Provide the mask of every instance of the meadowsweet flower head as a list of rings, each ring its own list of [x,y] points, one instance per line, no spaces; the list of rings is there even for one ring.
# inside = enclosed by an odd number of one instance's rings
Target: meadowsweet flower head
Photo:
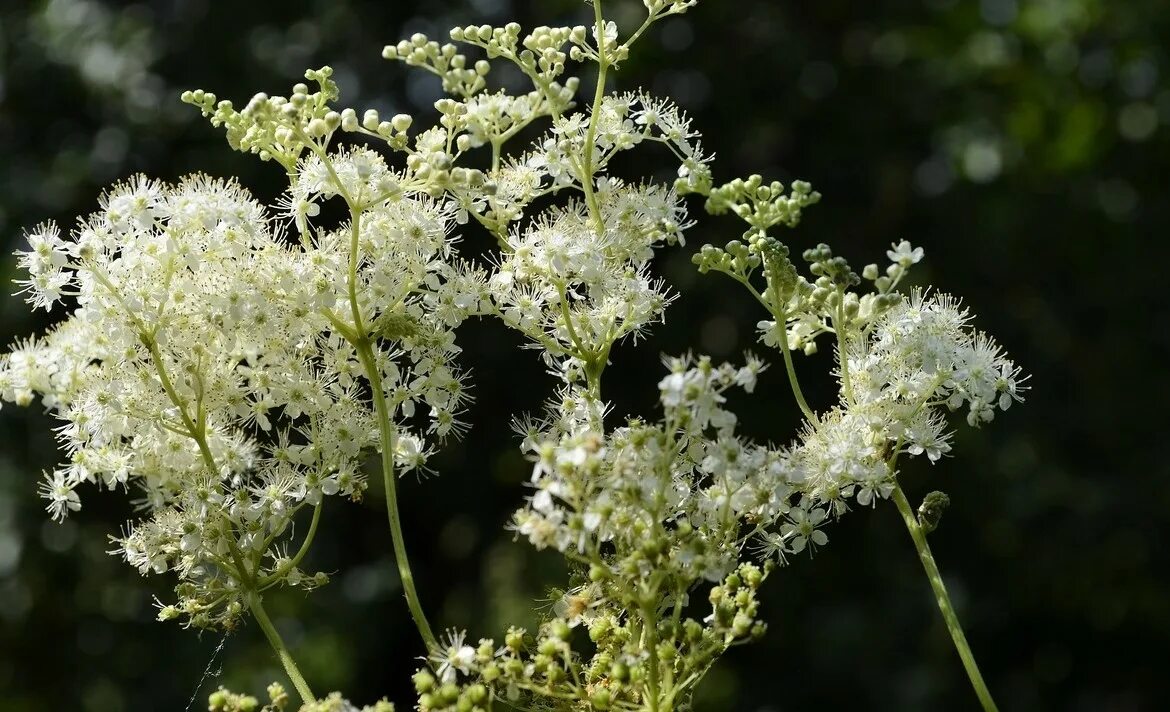
[[[596,1],[590,26],[465,25],[441,42],[419,33],[384,48],[383,57],[436,75],[446,96],[434,102],[434,119],[344,107],[330,67],[307,71],[286,96],[256,93],[242,109],[201,89],[181,96],[225,132],[230,147],[280,165],[289,183],[272,208],[261,204],[238,182],[195,175],[172,184],[138,175],[110,188],[69,235],[50,223],[28,232],[17,286],[34,308],[65,308],[64,320],[43,336],[18,342],[0,360],[0,398],[26,406],[37,398],[58,418],[64,462],[45,475],[39,489],[54,520],[80,510],[85,487],[131,491],[138,510],[112,551],[142,574],[174,574],[176,601],[159,604],[159,619],[230,630],[249,611],[270,639],[309,712],[357,710],[338,693],[315,699],[264,610],[261,594],[280,585],[312,590],[330,577],[302,569],[327,501],[364,496],[369,460],[378,455],[399,580],[428,655],[413,679],[422,712],[483,710],[497,700],[532,709],[682,709],[719,654],[764,632],[756,591],[773,570],[829,544],[828,528],[852,508],[894,497],[920,547],[946,501],[935,495],[915,516],[897,484],[902,454],[937,462],[952,449],[948,412],[961,409],[978,426],[1023,398],[1027,378],[952,296],[930,290],[896,291],[924,251],[905,240],[891,245],[885,270],[872,263],[857,269],[825,243],[795,251],[771,233],[796,227],[821,197],[805,180],[784,184],[755,175],[715,185],[700,133],[677,104],[646,92],[607,92],[607,80],[654,22],[688,11],[697,0],[644,0],[645,23],[627,35]],[[531,632],[511,627],[500,644],[452,630],[441,641],[432,633],[407,560],[394,482],[403,472],[424,472],[445,438],[463,433],[470,392],[455,331],[472,316],[491,317],[522,334],[556,382],[542,415],[515,418],[521,449],[532,461],[528,490],[509,527],[534,547],[560,552],[572,570]],[[614,421],[602,380],[618,343],[645,337],[677,296],[652,269],[657,252],[685,242],[690,194],[703,196],[708,213],[736,215],[748,228],[721,248],[705,244],[693,259],[701,272],[723,272],[745,287],[766,313],[756,322],[762,344],[777,351],[804,424],[784,447],[742,436],[728,391],[754,392],[767,362],[749,354],[739,366],[691,355],[667,359],[657,386],[660,415]],[[793,352],[813,353],[832,339],[839,398],[814,409],[801,390]],[[670,181],[624,174],[626,151],[658,152],[676,168]],[[214,711],[255,709],[258,700],[221,690],[209,700]],[[590,101],[578,96],[577,65],[595,65],[597,90]],[[492,71],[501,62],[531,84],[520,91],[496,85]],[[485,259],[460,256],[461,242],[486,237],[497,248]],[[274,684],[267,709],[284,710],[289,696]],[[387,702],[366,712],[393,712]]]
[[[48,287],[29,279],[30,300],[46,307],[65,298],[73,307],[67,319],[44,337],[24,342],[0,361],[0,396],[24,404],[38,394],[64,423],[58,433],[69,460],[47,476],[41,490],[55,519],[81,508],[81,485],[136,489],[147,516],[118,541],[123,557],[142,572],[176,571],[199,589],[194,599],[232,601],[243,572],[225,563],[247,551],[274,562],[298,508],[319,506],[326,495],[360,497],[365,486],[361,458],[379,444],[374,414],[358,382],[357,355],[336,327],[350,296],[347,289],[348,240],[344,230],[318,230],[304,246],[292,247],[267,210],[234,182],[194,176],[172,185],[137,177],[110,190],[68,239],[50,225],[37,230],[20,262],[31,276],[58,274]],[[432,446],[425,441],[458,429],[455,418],[466,402],[451,332],[471,310],[438,305],[467,303],[447,290],[445,277],[462,289],[475,288],[449,259],[450,208],[425,197],[376,200],[381,161],[361,152],[343,152],[334,159],[343,177],[338,185],[370,203],[359,216],[374,228],[360,247],[353,284],[358,306],[372,323],[397,318],[411,324],[375,354],[381,381],[402,422],[394,458],[403,471],[423,466]],[[261,563],[254,576],[281,578],[287,571]],[[431,425],[413,418],[415,402],[424,404]],[[200,612],[199,621],[216,620],[214,613]],[[397,260],[373,259],[391,252]]]

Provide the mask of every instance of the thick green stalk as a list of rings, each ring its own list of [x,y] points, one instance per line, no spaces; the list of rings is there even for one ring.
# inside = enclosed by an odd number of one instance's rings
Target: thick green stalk
[[[286,672],[301,698],[303,703],[310,703],[316,699],[275,627],[263,607],[260,594],[251,590],[248,595],[248,605],[259,625],[264,632]]]
[[[953,607],[943,581],[932,554],[924,532],[910,504],[901,488],[895,480],[894,484],[893,497],[916,547],[921,561],[936,597],[937,602],[955,647],[961,659],[975,691],[985,712],[999,712],[983,679]]]

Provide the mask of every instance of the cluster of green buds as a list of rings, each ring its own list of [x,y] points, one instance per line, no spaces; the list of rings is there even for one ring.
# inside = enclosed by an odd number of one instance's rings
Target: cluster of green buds
[[[321,699],[307,702],[296,708],[290,706],[291,699],[283,686],[274,682],[267,687],[268,703],[262,705],[256,697],[232,692],[222,686],[208,697],[208,712],[293,712],[294,708],[298,712],[394,712],[396,706],[384,699],[373,704],[359,708],[345,700],[340,693],[334,692]]]
[[[242,110],[236,110],[230,100],[217,101],[216,94],[202,90],[184,91],[181,96],[183,102],[197,106],[205,117],[209,117],[212,125],[226,127],[229,144],[237,151],[256,154],[263,160],[275,160],[291,173],[305,148],[315,141],[326,141],[342,124],[342,115],[330,108],[330,102],[336,101],[339,95],[338,86],[331,78],[333,70],[328,66],[305,72],[305,79],[317,83],[319,89],[311,93],[305,83],[295,84],[289,97],[256,94]]]
[[[719,215],[730,211],[745,221],[756,231],[763,232],[776,225],[795,227],[799,224],[803,209],[820,201],[821,193],[812,190],[810,183],[799,180],[794,181],[788,191],[780,181],[773,181],[765,185],[760,175],[752,175],[745,179],[737,179],[711,190],[705,208],[711,215]]]
[[[431,656],[430,666],[419,670],[413,678],[421,712],[485,712],[498,700],[519,708],[600,710],[665,709],[685,704],[702,674],[730,646],[761,637],[767,627],[758,617],[757,591],[773,564],[761,568],[744,562],[708,591],[712,613],[702,620],[683,616],[682,607],[644,600],[640,606],[657,608],[649,618],[631,612],[637,609],[603,605],[594,608],[587,596],[569,595],[564,606],[553,607],[558,616],[543,623],[535,637],[516,627],[509,630],[498,650],[492,640],[481,640],[477,646],[463,645],[463,634],[453,633],[445,650]],[[574,626],[584,622],[593,654],[586,657],[574,649]]]
[[[511,61],[533,80],[535,86],[548,92],[553,87],[553,83],[565,72],[565,60],[570,57],[563,49],[571,43],[575,49],[585,45],[587,33],[584,27],[553,27],[539,26],[521,39],[521,27],[516,23],[510,23],[503,27],[495,27],[488,25],[469,25],[465,27],[452,29],[449,36],[452,40],[483,48],[490,59],[501,58]],[[578,80],[573,76],[555,93],[564,100],[566,108],[570,104],[578,86]]]
[[[894,290],[923,252],[903,242],[887,253],[892,262],[882,274],[876,264],[868,264],[859,275],[843,257],[835,256],[829,246],[822,243],[801,253],[808,266],[809,278],[798,274],[787,245],[766,233],[772,226],[796,227],[805,208],[818,202],[821,196],[805,181],[794,181],[788,192],[779,181],[765,185],[757,174],[745,179],[737,179],[712,190],[705,208],[713,214],[734,213],[750,226],[741,240],[731,240],[723,247],[706,244],[692,258],[701,273],[720,271],[746,287],[774,319],[760,323],[765,345],[802,350],[809,355],[817,351],[816,337],[823,334],[864,327],[902,299]],[[864,279],[873,283],[873,290],[861,293],[855,290]],[[787,338],[776,333],[778,323],[787,329]],[[757,271],[765,277],[762,288],[755,283]]]
[[[657,15],[661,16],[673,14],[680,14],[692,7],[696,5],[698,0],[643,0],[643,3],[651,15]]]
[[[391,149],[402,152],[407,150],[409,138],[407,133],[413,122],[413,118],[408,114],[397,114],[388,120],[383,119],[377,109],[366,109],[363,113],[360,122],[355,109],[347,108],[341,111],[341,130],[351,133],[358,133],[384,140]]]
[[[442,45],[429,39],[425,34],[416,33],[408,40],[403,40],[395,45],[387,45],[382,52],[383,58],[389,60],[400,60],[411,66],[422,68],[441,78],[445,92],[465,97],[469,97],[486,88],[486,77],[491,67],[489,62],[482,60],[475,62],[468,68],[466,55],[459,53],[455,45],[448,43]]]
[[[282,685],[274,682],[268,686],[267,691],[269,700],[267,704],[262,705],[256,697],[250,695],[235,693],[221,686],[217,691],[212,693],[208,699],[208,712],[283,712],[289,707],[290,697]]]

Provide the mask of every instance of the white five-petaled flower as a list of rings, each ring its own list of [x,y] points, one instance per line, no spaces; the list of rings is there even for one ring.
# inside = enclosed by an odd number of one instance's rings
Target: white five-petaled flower
[[[910,242],[904,240],[894,245],[892,245],[893,249],[886,252],[888,259],[904,268],[907,268],[921,260],[924,254],[923,248],[919,247],[912,247]]]
[[[432,652],[430,659],[436,666],[436,672],[443,683],[455,682],[457,678],[457,672],[466,675],[470,674],[476,653],[475,648],[464,643],[466,634],[462,631],[448,630],[447,640],[441,649]]]

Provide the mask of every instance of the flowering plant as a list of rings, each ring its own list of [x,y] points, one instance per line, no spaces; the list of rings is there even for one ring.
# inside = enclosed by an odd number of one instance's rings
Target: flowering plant
[[[674,103],[643,92],[609,92],[607,83],[638,40],[659,20],[686,12],[697,0],[646,0],[642,26],[625,35],[594,0],[592,27],[467,26],[451,30],[450,39],[483,53],[478,61],[420,34],[386,48],[383,56],[438,75],[449,97],[436,102],[438,124],[418,132],[411,117],[336,107],[340,95],[329,67],[308,71],[287,97],[256,94],[242,110],[202,89],[183,93],[240,150],[281,165],[289,187],[271,209],[234,181],[195,175],[172,185],[139,176],[113,187],[67,237],[51,223],[29,232],[20,285],[34,308],[66,303],[72,312],[50,334],[18,343],[0,362],[0,397],[25,406],[37,398],[63,422],[58,431],[67,459],[40,484],[54,519],[80,509],[83,484],[134,492],[142,517],[117,538],[115,552],[142,573],[176,576],[175,599],[159,605],[159,618],[199,629],[232,629],[250,617],[266,635],[307,711],[351,709],[339,694],[317,697],[264,609],[264,597],[286,587],[311,589],[328,583],[327,574],[303,570],[327,497],[363,497],[369,455],[377,454],[391,540],[408,607],[428,657],[414,676],[419,710],[553,709],[682,710],[714,662],[730,647],[764,634],[757,591],[790,557],[828,544],[825,529],[851,509],[892,499],[904,518],[975,691],[986,709],[995,709],[959,626],[926,539],[947,503],[941,492],[928,495],[916,512],[897,482],[902,455],[937,461],[951,450],[948,412],[962,409],[975,427],[1022,398],[1025,378],[990,337],[973,329],[957,299],[931,290],[897,291],[924,251],[902,241],[859,273],[825,244],[801,251],[802,270],[777,234],[822,197],[802,180],[786,186],[754,176],[716,185],[698,133]],[[468,381],[458,362],[457,327],[472,317],[497,319],[524,336],[559,382],[543,415],[516,417],[520,446],[533,463],[529,493],[511,519],[516,535],[562,554],[573,572],[564,594],[534,632],[512,627],[498,641],[455,631],[436,637],[414,583],[398,506],[395,478],[426,467],[429,456],[468,427]],[[723,273],[746,289],[761,307],[760,342],[778,353],[805,425],[787,447],[755,443],[739,434],[725,394],[734,387],[751,393],[768,361],[749,354],[738,366],[691,355],[666,359],[658,415],[614,422],[601,384],[615,343],[644,335],[663,315],[674,294],[649,268],[656,250],[685,242],[693,196],[713,215],[732,213],[747,225],[740,238],[695,254],[698,271]],[[795,352],[814,353],[825,340],[833,344],[839,399],[819,412],[808,403],[795,373]],[[674,183],[618,176],[617,156],[654,145],[679,163]],[[509,63],[531,81],[528,94],[489,90],[492,62]],[[486,263],[460,256],[457,235],[487,234],[497,248]],[[257,699],[220,689],[210,700],[212,710],[255,710]],[[593,93],[581,108],[572,63],[597,67]],[[291,696],[273,684],[267,709],[287,709]],[[542,124],[547,128],[522,149],[514,145]]]

